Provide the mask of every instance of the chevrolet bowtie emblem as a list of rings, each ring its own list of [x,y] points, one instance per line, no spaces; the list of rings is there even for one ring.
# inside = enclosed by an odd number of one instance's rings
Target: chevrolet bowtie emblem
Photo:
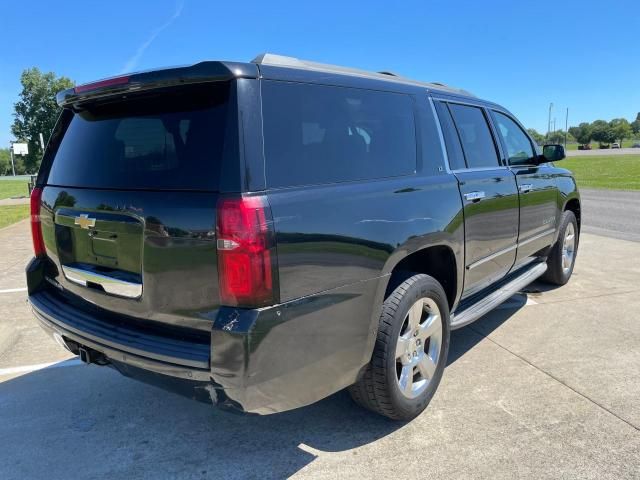
[[[95,226],[96,219],[92,218],[89,218],[88,214],[82,214],[75,218],[74,225],[78,225],[83,229],[88,229]]]

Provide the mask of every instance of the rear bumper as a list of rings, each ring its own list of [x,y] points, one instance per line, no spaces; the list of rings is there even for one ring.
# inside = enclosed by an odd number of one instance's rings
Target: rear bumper
[[[174,333],[150,332],[122,321],[115,323],[111,317],[78,309],[44,281],[36,288],[33,281],[28,281],[30,302],[35,315],[44,329],[62,345],[77,355],[79,347],[87,348],[103,356],[105,361],[125,375],[200,400],[250,413],[265,414],[288,410],[313,403],[355,382],[359,373],[370,357],[375,331],[370,328],[370,318],[362,314],[374,304],[377,281],[364,282],[271,307],[251,310],[224,307],[219,310],[206,343],[199,339],[185,340]]]

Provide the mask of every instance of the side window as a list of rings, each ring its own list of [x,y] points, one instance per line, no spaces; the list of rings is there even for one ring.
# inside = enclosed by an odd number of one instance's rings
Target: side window
[[[500,136],[506,149],[510,165],[522,165],[531,164],[531,160],[535,155],[532,145],[528,137],[517,123],[507,116],[497,111],[493,111],[493,116]]]
[[[482,109],[478,107],[455,104],[451,103],[449,107],[456,126],[459,137],[463,148],[466,161],[468,168],[480,168],[495,167],[499,166],[499,160],[495,144],[484,114]]]
[[[264,80],[262,86],[264,143],[267,183],[269,187],[279,187],[342,182],[354,180],[384,178],[414,174],[416,167],[416,132],[412,98],[403,94],[358,89]]]
[[[446,104],[439,101],[434,102],[441,126],[446,147],[450,169],[455,170],[463,169],[466,167],[463,153],[450,112]]]

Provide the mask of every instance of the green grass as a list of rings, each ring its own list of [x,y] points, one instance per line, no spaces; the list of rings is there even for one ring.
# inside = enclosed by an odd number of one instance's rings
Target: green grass
[[[0,206],[0,229],[24,219],[28,218],[29,214],[29,205],[13,205],[9,206]]]
[[[557,166],[571,170],[574,174],[579,187],[609,189],[632,190],[640,190],[640,155],[615,155],[611,156],[590,156],[570,157],[557,163]]]
[[[29,194],[27,185],[28,183],[28,179],[20,179],[14,180],[4,179],[0,179],[0,199],[23,196],[25,197]]]

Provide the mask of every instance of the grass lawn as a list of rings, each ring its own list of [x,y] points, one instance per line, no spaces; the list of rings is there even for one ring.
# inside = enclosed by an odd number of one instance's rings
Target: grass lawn
[[[28,179],[19,179],[15,180],[11,179],[6,179],[2,178],[0,181],[0,199],[22,196],[28,196]]]
[[[557,163],[558,167],[566,168],[573,171],[579,187],[628,190],[640,190],[640,155],[616,155],[614,156],[592,156],[570,157]]]
[[[24,219],[28,218],[30,209],[29,205],[15,205],[10,206],[0,206],[0,229]]]

